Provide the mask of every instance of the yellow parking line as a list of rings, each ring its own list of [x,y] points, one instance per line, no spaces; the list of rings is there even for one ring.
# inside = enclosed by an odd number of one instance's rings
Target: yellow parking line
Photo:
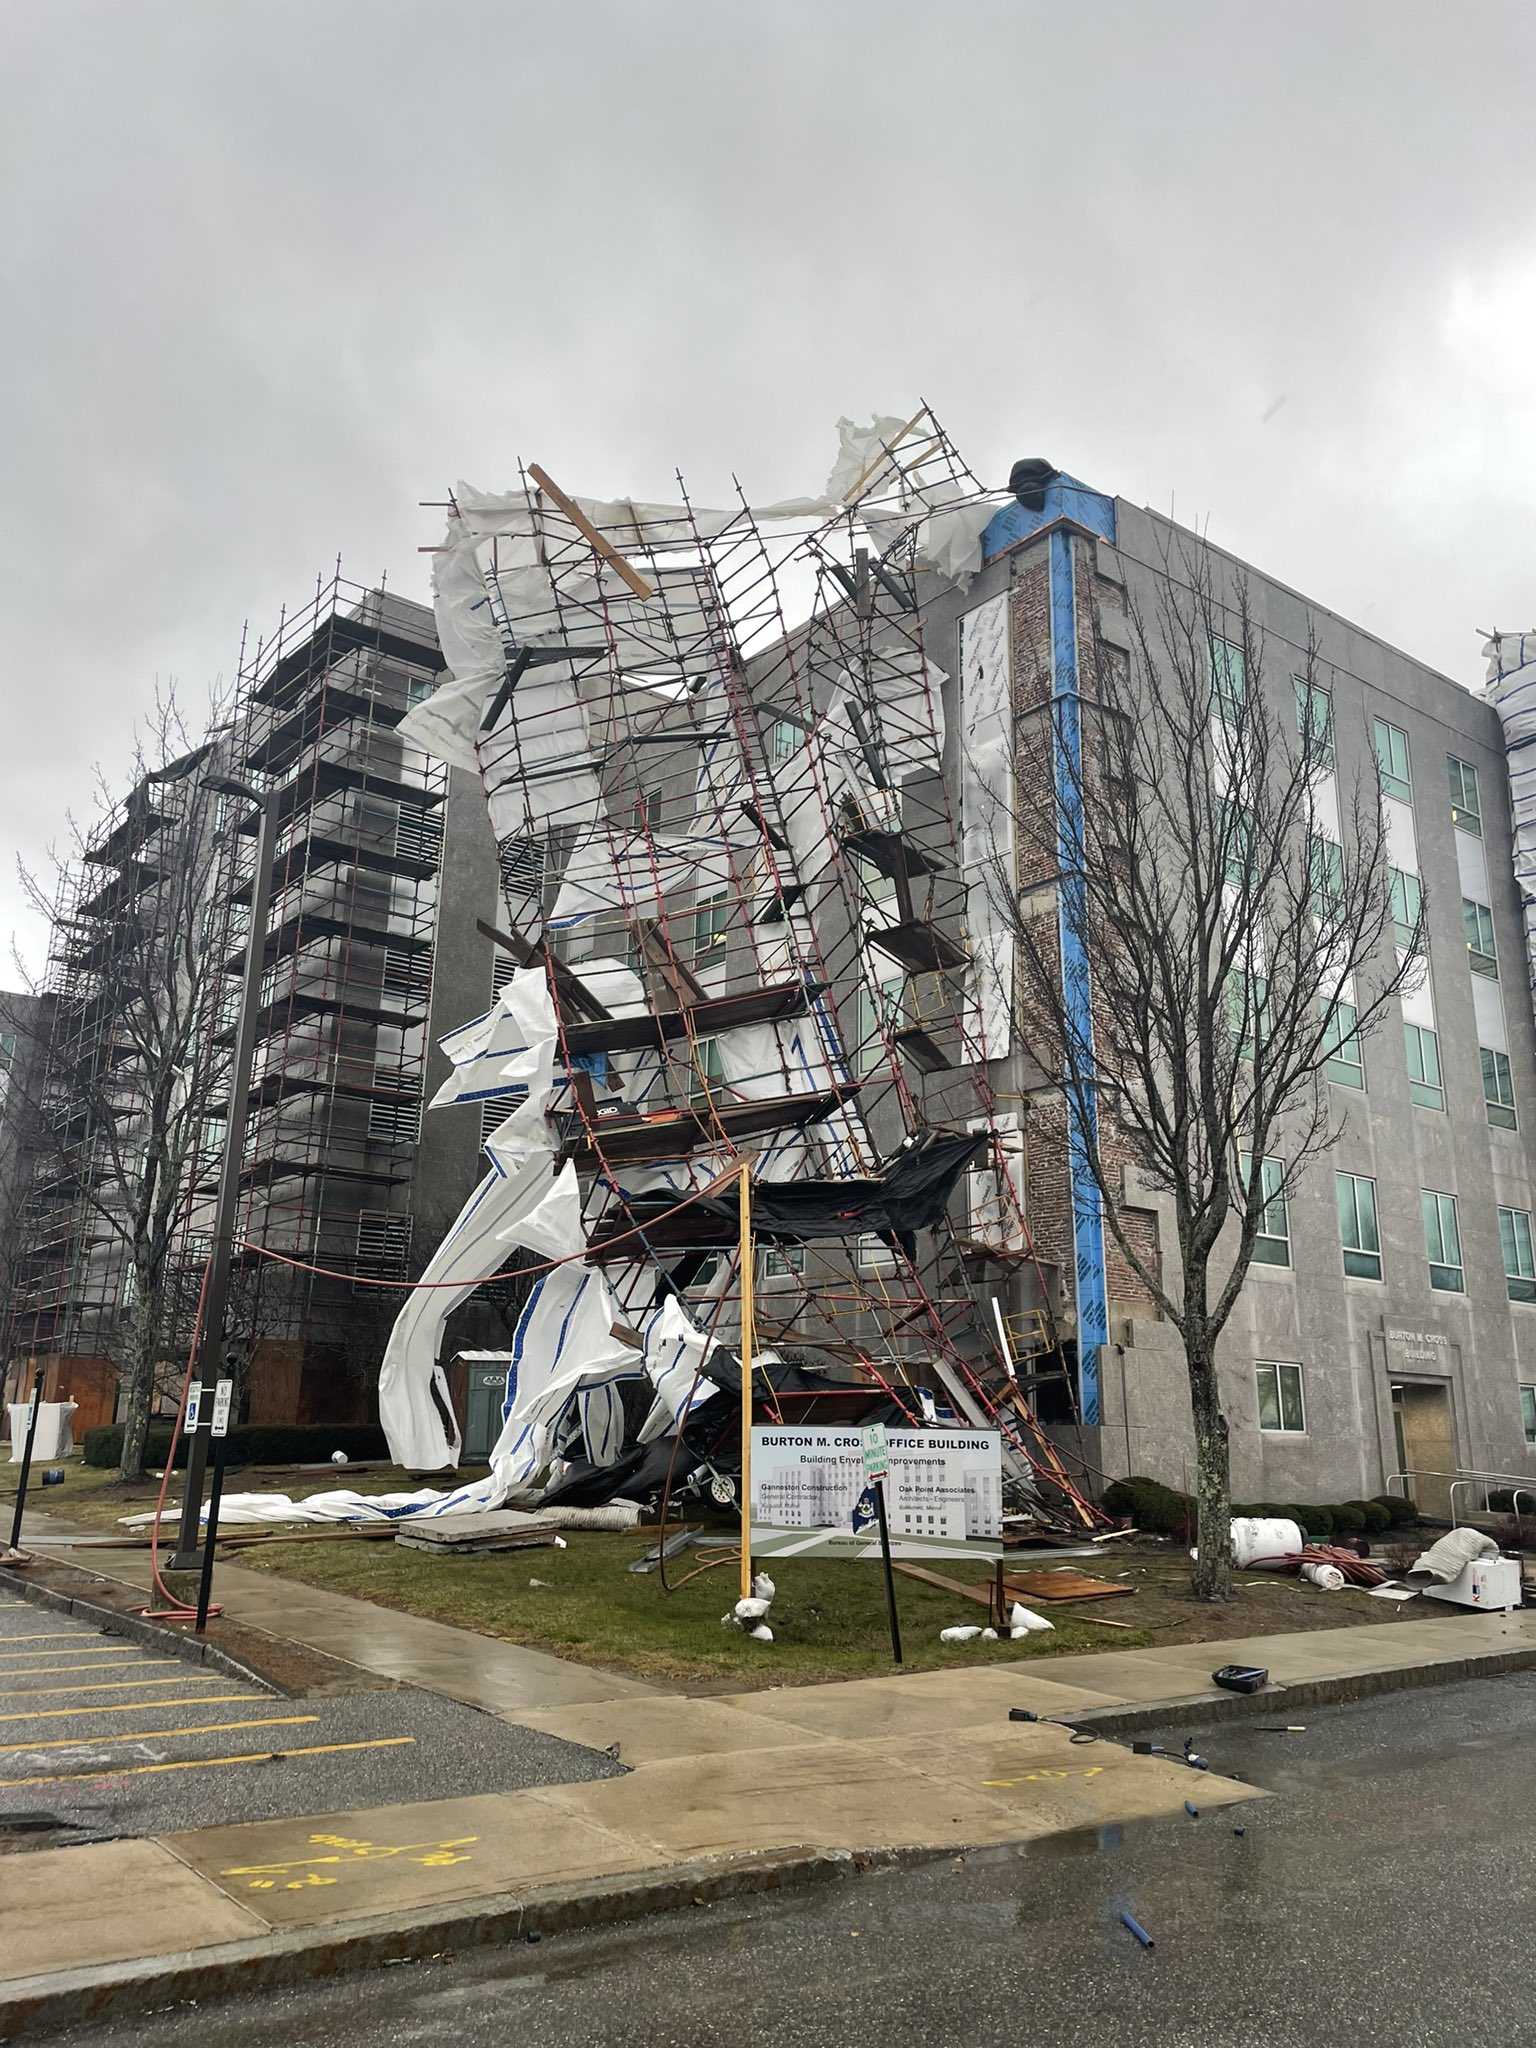
[[[163,1702],[138,1700],[81,1707],[0,1714],[0,1723],[24,1722],[117,1712],[140,1713],[157,1710],[168,1712],[188,1706],[231,1703],[249,1704],[249,1694],[236,1695],[219,1695]]]
[[[24,1634],[13,1634],[0,1632],[0,1643],[69,1640],[78,1640],[81,1631],[62,1631],[60,1632],[31,1632]]]
[[[111,1667],[100,1663],[75,1664],[11,1667],[0,1666],[0,1680],[12,1676],[45,1676],[64,1675],[77,1672],[92,1673]],[[122,1656],[116,1668],[148,1668],[160,1665],[164,1660],[158,1657],[147,1657],[129,1652]]]
[[[139,1681],[106,1682],[70,1687],[24,1688],[13,1691],[0,1691],[0,1699],[11,1697],[43,1697],[61,1694],[75,1695],[106,1690],[120,1690],[172,1684],[209,1682],[201,1673],[186,1674]],[[145,1660],[152,1663],[159,1660]]]
[[[30,1666],[0,1671],[0,1677],[21,1676],[55,1676],[78,1672],[99,1671],[103,1667],[99,1665]],[[117,1668],[158,1668],[165,1660],[160,1657],[131,1656]],[[79,1690],[95,1690],[95,1687],[83,1687]],[[14,1696],[0,1693],[0,1697]]]
[[[107,1744],[179,1738],[245,1728],[306,1725],[315,1723],[320,1717],[313,1715],[285,1717],[269,1717],[177,1728],[143,1730],[128,1734],[108,1734],[30,1741],[0,1745],[0,1754],[21,1751],[28,1752],[79,1747],[89,1744]]]
[[[270,1761],[273,1752],[265,1751],[211,1759],[184,1760],[134,1766],[116,1770],[110,1768],[45,1777],[31,1777],[0,1781],[0,1789],[13,1789],[25,1786],[39,1786],[125,1776],[213,1768]],[[283,1758],[377,1749],[414,1744],[416,1737],[404,1736],[314,1746],[282,1751]]]
[[[68,1651],[10,1651],[0,1648],[0,1658],[5,1657],[129,1657],[133,1651],[144,1649],[140,1642],[125,1642],[119,1638],[111,1642],[73,1642]]]

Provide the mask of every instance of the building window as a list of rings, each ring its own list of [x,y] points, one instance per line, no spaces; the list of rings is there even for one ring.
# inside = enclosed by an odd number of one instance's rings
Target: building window
[[[1331,692],[1303,677],[1293,677],[1296,695],[1298,728],[1305,756],[1319,766],[1332,767],[1334,760],[1333,701]]]
[[[887,873],[868,857],[856,852],[852,856],[853,868],[863,894],[874,905],[883,906],[893,902],[898,894],[895,877]]]
[[[1464,898],[1462,908],[1469,965],[1473,972],[1489,978],[1499,978],[1492,913],[1489,907],[1473,900]]]
[[[1320,833],[1314,833],[1310,839],[1309,858],[1312,914],[1322,922],[1337,914],[1343,898],[1344,880],[1342,846]]]
[[[1339,1001],[1332,1007],[1326,1023],[1323,1041],[1327,1078],[1338,1084],[1361,1090],[1365,1088],[1363,1053],[1356,1029],[1357,1011],[1353,1005]]]
[[[1272,1432],[1303,1433],[1305,1428],[1301,1365],[1292,1363],[1258,1362],[1255,1367],[1257,1384],[1259,1427],[1261,1431]]]
[[[1262,1204],[1252,1256],[1255,1262],[1284,1267],[1291,1265],[1288,1205],[1283,1189],[1284,1165],[1279,1158],[1265,1157],[1260,1163],[1260,1193]],[[1245,1186],[1251,1185],[1253,1174],[1253,1155],[1242,1154],[1240,1164]]]
[[[1514,1129],[1517,1125],[1509,1057],[1506,1053],[1481,1046],[1480,1054],[1486,1115],[1489,1124],[1496,1127]]]
[[[1339,1171],[1336,1175],[1336,1195],[1344,1270],[1351,1277],[1380,1281],[1382,1277],[1382,1259],[1377,1217],[1376,1186],[1374,1179]]]
[[[725,1081],[718,1040],[712,1036],[696,1040],[693,1059],[688,1078],[688,1092],[694,1106],[706,1108],[713,1102],[717,1102]]]
[[[1429,1263],[1431,1288],[1440,1291],[1464,1292],[1464,1274],[1460,1241],[1456,1197],[1427,1190],[1421,1192],[1421,1199],[1427,1259]]]
[[[698,902],[693,913],[692,953],[696,962],[722,953],[726,946],[731,904],[727,894],[722,892]]]
[[[786,719],[775,721],[770,730],[769,750],[771,761],[775,766],[788,762],[805,744],[805,731],[796,723]]]
[[[901,978],[877,983],[873,988],[862,986],[856,991],[854,1022],[854,1069],[859,1076],[866,1076],[883,1064],[887,1055],[886,1040],[901,1021],[904,985]]]
[[[543,890],[545,865],[545,843],[540,839],[514,837],[500,842],[498,849],[498,861],[503,892],[510,899],[541,899]]]
[[[803,1275],[805,1269],[806,1259],[805,1247],[799,1243],[779,1246],[769,1245],[765,1252],[765,1274],[769,1279]]]
[[[1524,1439],[1527,1445],[1536,1446],[1536,1386],[1522,1385],[1520,1391],[1522,1419]]]
[[[1418,876],[1392,867],[1389,871],[1389,900],[1395,946],[1400,953],[1407,954],[1422,950],[1424,939],[1422,908],[1422,886]]]
[[[1409,803],[1412,796],[1409,745],[1406,732],[1378,717],[1372,726],[1381,787],[1384,793]]]
[[[1268,1037],[1267,979],[1238,972],[1229,975],[1226,986],[1231,1031],[1237,1043],[1239,1057],[1251,1061],[1259,1041]]]
[[[406,678],[406,697],[407,709],[412,709],[432,695],[437,687],[435,678]]]
[[[402,1278],[408,1262],[411,1242],[412,1218],[384,1212],[363,1211],[357,1216],[354,1270],[356,1275],[372,1278]]]
[[[663,797],[660,791],[641,791],[636,794],[633,800],[631,815],[631,830],[638,835],[654,831],[661,821]]]
[[[896,1257],[892,1248],[877,1236],[866,1233],[855,1240],[855,1253],[857,1268],[867,1272],[890,1272],[896,1267]]]
[[[1482,837],[1482,820],[1478,771],[1470,764],[1448,754],[1447,765],[1452,819],[1456,826],[1474,836]]]
[[[1228,799],[1222,803],[1222,841],[1225,851],[1225,876],[1229,883],[1239,887],[1251,878],[1254,865],[1254,825],[1252,812],[1249,807]]]
[[[1245,670],[1243,649],[1238,645],[1213,636],[1210,642],[1210,649],[1216,713],[1225,723],[1234,724],[1240,715],[1245,698]]]
[[[1445,1097],[1442,1080],[1437,1034],[1431,1029],[1405,1021],[1404,1029],[1411,1098],[1417,1105],[1439,1110],[1445,1109]]]
[[[1536,1260],[1534,1256],[1530,1213],[1512,1208],[1498,1207],[1498,1223],[1508,1298],[1517,1302],[1536,1302]]]

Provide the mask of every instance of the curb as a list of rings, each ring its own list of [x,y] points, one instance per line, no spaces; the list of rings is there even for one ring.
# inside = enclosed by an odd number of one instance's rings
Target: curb
[[[27,1581],[25,1574],[10,1568],[0,1568],[0,1586],[39,1608],[85,1620],[106,1632],[141,1642],[187,1662],[204,1665],[274,1696],[282,1697],[279,1687],[218,1647],[145,1618]]]
[[[1242,1720],[1284,1709],[1352,1703],[1389,1692],[1430,1688],[1536,1668],[1536,1646],[1520,1650],[1487,1653],[1433,1663],[1378,1670],[1353,1675],[1270,1685],[1257,1694],[1238,1695],[1219,1690],[1165,1701],[1098,1708],[1050,1717],[1080,1730],[1102,1736],[1130,1735],[1163,1726],[1172,1720],[1193,1725]]]
[[[0,2042],[37,2031],[130,2017],[188,2001],[283,1988],[353,1970],[417,1961],[455,1951],[509,1944],[536,1935],[568,1932],[751,1894],[843,1880],[873,1869],[911,1865],[954,1853],[949,1851],[798,1851],[760,1854],[726,1863],[713,1859],[680,1864],[663,1871],[542,1889],[514,1899],[505,1895],[470,1899],[402,1915],[372,1916],[327,1927],[126,1962],[53,1973],[0,1984]]]

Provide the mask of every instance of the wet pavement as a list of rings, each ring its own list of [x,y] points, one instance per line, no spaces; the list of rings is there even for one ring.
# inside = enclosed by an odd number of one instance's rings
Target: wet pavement
[[[619,1775],[619,1767],[604,1755],[415,1688],[363,1691],[351,1697],[287,1698],[0,1594],[0,1852],[154,1834],[327,1810],[420,1801]]]
[[[1042,2048],[1091,2042],[1094,2048],[1316,2048],[1317,2042],[1536,2045],[1536,1991],[1529,1982],[1529,1902],[1536,1879],[1536,1675],[1524,1674],[1242,1723],[1161,1732],[1176,1753],[1188,1732],[1217,1772],[1245,1776],[1276,1796],[1223,1811],[1199,1807],[1199,1773],[1190,1772],[1192,1815],[1083,1830],[1013,1851],[946,1859],[925,1869],[694,1910],[613,1930],[392,1969],[290,1992],[180,2009],[71,2037],[94,2048],[273,2048],[299,2038],[315,2048],[366,2038],[378,2048],[453,2039],[459,2048],[568,2048],[571,2043],[798,2048],[853,2037]],[[1144,1950],[1119,1921],[1129,1910],[1156,1942]],[[1302,1734],[1264,1733],[1283,1719],[1305,1724]]]

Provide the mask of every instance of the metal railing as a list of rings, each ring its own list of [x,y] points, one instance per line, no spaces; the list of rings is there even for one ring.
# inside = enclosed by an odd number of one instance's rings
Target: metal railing
[[[1454,1471],[1435,1471],[1421,1468],[1400,1471],[1390,1476],[1387,1482],[1388,1492],[1401,1480],[1404,1497],[1408,1497],[1410,1479],[1430,1478],[1450,1481],[1449,1493],[1450,1519],[1453,1527],[1458,1526],[1456,1497],[1458,1488],[1483,1484],[1483,1514],[1493,1513],[1487,1502],[1494,1485],[1507,1486],[1511,1491],[1512,1510],[1517,1524],[1517,1534],[1524,1534],[1518,1503],[1522,1492],[1536,1505],[1536,1485],[1530,1483],[1530,1474],[1517,1475],[1460,1468]]]

